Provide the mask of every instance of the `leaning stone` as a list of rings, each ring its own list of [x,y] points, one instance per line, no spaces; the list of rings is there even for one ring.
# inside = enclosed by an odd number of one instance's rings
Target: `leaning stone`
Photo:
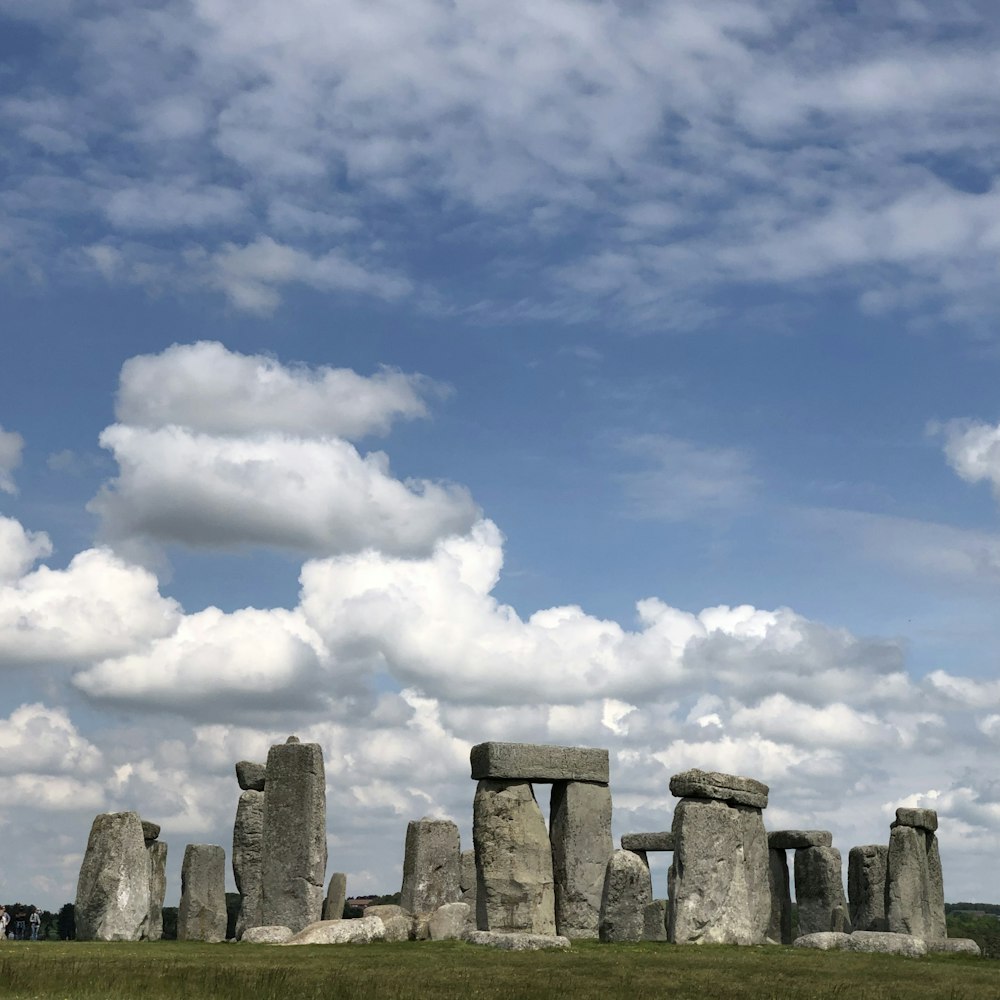
[[[801,849],[811,847],[832,847],[832,833],[828,831],[810,830],[786,830],[768,832],[768,845],[770,849]]]
[[[455,902],[442,905],[430,915],[428,920],[430,939],[435,941],[460,939],[465,932],[473,926],[474,914],[467,903]]]
[[[391,942],[397,942],[410,940],[414,939],[414,917],[400,906],[389,904],[380,904],[365,908],[365,917],[376,917],[382,920],[385,930],[384,940]]]
[[[852,935],[841,932],[832,932],[828,931],[807,934],[797,937],[793,943],[793,947],[806,948],[812,948],[825,951],[832,950],[843,950],[848,948]]]
[[[246,761],[236,762],[235,768],[239,787],[244,790],[265,791],[266,765],[261,763]]]
[[[153,941],[162,939],[162,913],[166,887],[166,862],[168,850],[168,845],[164,842],[156,840],[147,841],[147,852],[149,856],[150,872],[149,889],[150,897],[149,914],[146,933],[147,939]]]
[[[962,954],[976,956],[981,956],[982,952],[977,942],[971,939],[961,938],[947,938],[943,939],[928,939],[924,941],[928,953],[941,953]]]
[[[141,820],[144,840],[148,842],[156,841],[160,835],[161,829],[160,825],[148,820]]]
[[[523,782],[481,780],[478,785],[474,801],[473,835],[477,868],[477,927],[482,930],[522,932],[555,935],[554,886],[551,848],[546,825],[530,784]]]
[[[769,884],[771,900],[771,914],[767,932],[767,939],[777,944],[788,944],[792,943],[791,921],[792,913],[791,904],[790,883],[786,851],[782,849],[769,849]]]
[[[859,931],[850,935],[847,949],[856,952],[900,955],[906,957],[920,957],[928,952],[924,941],[910,935],[880,931]]]
[[[767,807],[769,789],[767,785],[752,778],[727,774],[719,772],[708,772],[697,769],[693,769],[674,775],[670,780],[670,793],[679,798],[710,799],[762,809]]]
[[[677,943],[709,943],[760,944],[766,941],[771,912],[767,839],[759,809],[712,800],[686,798],[681,800],[674,813],[673,828],[676,844],[669,876],[670,890],[669,920],[671,939]]]
[[[667,941],[667,911],[668,901],[664,899],[655,899],[643,908],[643,930],[642,941]]]
[[[214,943],[226,941],[227,913],[225,894],[225,851],[220,845],[190,844],[186,847],[182,867],[182,888],[177,920],[177,939]]]
[[[609,780],[609,755],[607,749],[493,742],[486,742],[473,747],[470,754],[472,776],[474,780],[496,780],[529,782],[586,781],[607,784]]]
[[[462,895],[460,901],[468,903],[471,907],[474,915],[476,911],[476,885],[477,881],[476,874],[475,851],[471,849],[461,852],[460,861],[460,887]]]
[[[400,901],[402,907],[411,913],[432,912],[445,903],[457,902],[461,898],[460,877],[460,844],[458,827],[451,820],[425,818],[409,822],[406,833],[402,887]]]
[[[500,932],[477,930],[469,930],[463,936],[463,940],[471,944],[491,947],[502,950],[515,951],[533,951],[547,949],[562,949],[570,947],[570,939],[561,936],[534,934],[519,932]]]
[[[896,810],[895,825],[912,827],[926,830],[934,833],[938,827],[938,820],[937,811],[930,809],[925,809],[901,807]]]
[[[322,752],[318,743],[289,742],[271,747],[268,755],[264,801],[262,844],[261,924],[284,925],[297,931],[321,918],[327,856],[325,782]]]
[[[75,902],[76,940],[125,941],[139,940],[147,931],[150,905],[150,857],[147,851],[140,818],[135,811],[97,815],[93,822],[80,871]]]
[[[887,931],[885,908],[885,887],[888,846],[878,844],[852,847],[849,853],[848,878],[848,892],[851,922],[854,929],[862,931]]]
[[[850,931],[847,915],[848,909],[843,887],[842,862],[839,850],[832,847],[812,847],[795,851],[794,859],[795,894],[798,910],[798,926],[801,935],[827,931]]]
[[[291,939],[292,933],[290,928],[278,925],[263,926],[246,928],[240,940],[245,943],[264,944],[281,944]]]
[[[241,903],[236,923],[235,936],[240,939],[247,928],[261,925],[262,844],[264,807],[264,792],[251,789],[243,792],[240,797],[233,829],[232,866],[236,887],[241,896]]]
[[[611,826],[612,812],[611,792],[609,786],[579,782],[555,782],[551,791],[549,828],[554,880],[556,933],[571,939],[597,939],[607,863],[614,850]]]
[[[621,848],[635,852],[659,852],[674,851],[674,835],[669,831],[662,832],[636,833],[621,835]]]
[[[331,876],[323,906],[322,915],[322,920],[342,919],[346,902],[346,874],[337,872]]]
[[[642,940],[644,933],[645,909],[652,901],[652,889],[649,869],[643,860],[635,853],[625,850],[616,850],[607,862],[600,911],[599,934],[600,940],[606,942],[637,942]]]
[[[366,916],[358,919],[327,921],[316,921],[311,923],[284,942],[283,946],[322,944],[364,944],[385,939],[385,926],[380,918]],[[299,744],[305,747],[309,744]]]

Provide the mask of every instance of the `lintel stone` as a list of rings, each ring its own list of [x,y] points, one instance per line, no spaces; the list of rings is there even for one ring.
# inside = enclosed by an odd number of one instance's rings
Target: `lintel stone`
[[[896,809],[896,819],[891,828],[898,826],[906,826],[923,829],[934,833],[938,827],[938,820],[937,811],[930,809],[911,808],[901,807]]]
[[[576,781],[609,784],[609,755],[606,749],[496,742],[490,741],[473,746],[470,755],[472,778],[476,780],[497,780],[547,783],[559,781]]]
[[[661,832],[652,832],[623,834],[621,838],[621,845],[622,849],[634,852],[645,852],[674,851],[675,840],[672,831],[663,831]]]
[[[235,766],[238,783],[242,790],[250,790],[263,791],[265,787],[266,766],[265,764],[248,761],[239,761]]]
[[[768,832],[768,845],[771,850],[804,849],[814,847],[832,847],[832,833],[828,831],[810,830],[784,830]]]
[[[708,772],[698,769],[692,769],[673,776],[670,780],[669,788],[674,797],[716,800],[763,809],[767,806],[769,789],[767,785],[752,778],[727,774],[719,772]]]

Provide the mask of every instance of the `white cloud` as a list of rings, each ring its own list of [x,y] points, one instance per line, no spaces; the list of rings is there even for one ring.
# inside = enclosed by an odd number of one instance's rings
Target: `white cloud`
[[[940,430],[945,436],[944,450],[948,462],[963,480],[972,483],[988,481],[1000,499],[1000,427],[976,421],[963,420],[950,422],[940,427],[932,425],[932,430]]]
[[[93,775],[102,767],[103,759],[101,752],[78,732],[64,709],[51,709],[40,703],[22,705],[13,711],[7,719],[0,719],[0,775],[63,775],[70,776]]]
[[[38,560],[50,556],[52,547],[49,537],[43,532],[29,532],[17,521],[8,517],[0,516],[0,584],[15,580],[21,576]]]
[[[0,426],[0,492],[11,494],[16,494],[17,490],[12,474],[14,469],[20,465],[24,441],[21,435],[15,432],[6,431]]]

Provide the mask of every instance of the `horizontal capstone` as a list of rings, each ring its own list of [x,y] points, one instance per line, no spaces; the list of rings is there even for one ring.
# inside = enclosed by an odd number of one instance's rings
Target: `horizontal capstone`
[[[727,774],[719,772],[708,772],[698,769],[692,769],[672,776],[669,785],[670,791],[675,797],[718,800],[737,805],[745,805],[761,809],[767,806],[769,789],[767,785],[752,778]]]
[[[906,826],[924,829],[934,833],[938,827],[938,817],[936,811],[931,809],[910,808],[902,807],[896,809],[896,821],[891,826]]]
[[[609,783],[609,755],[606,749],[494,742],[475,745],[470,752],[471,776],[474,780],[510,780],[532,782],[581,781],[603,784]]]
[[[795,849],[804,849],[812,847],[832,847],[832,833],[828,831],[812,830],[784,830],[768,832],[768,845],[770,849],[780,850]]]
[[[621,835],[621,849],[635,852],[642,851],[646,852],[673,851],[675,842],[673,833],[669,831],[657,832],[635,833]]]

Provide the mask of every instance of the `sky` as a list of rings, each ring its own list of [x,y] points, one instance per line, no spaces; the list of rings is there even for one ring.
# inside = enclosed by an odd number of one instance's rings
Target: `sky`
[[[427,815],[453,818],[471,847],[470,746],[486,739],[608,747],[617,835],[670,827],[670,775],[695,766],[751,776],[770,784],[767,828],[829,828],[845,858],[852,845],[885,842],[897,805],[936,808],[947,900],[1000,901],[1000,784],[990,765],[1000,748],[999,330],[1000,12],[984,0],[738,0],[543,0],[145,0],[0,0],[0,897],[54,908],[71,899],[93,815],[132,808],[160,824],[169,847],[167,904],[176,903],[185,843],[231,844],[238,759],[261,760],[291,733],[323,745],[328,783],[328,872],[346,871],[351,895],[399,889],[406,822]],[[666,858],[653,859],[654,888],[664,896]]]

